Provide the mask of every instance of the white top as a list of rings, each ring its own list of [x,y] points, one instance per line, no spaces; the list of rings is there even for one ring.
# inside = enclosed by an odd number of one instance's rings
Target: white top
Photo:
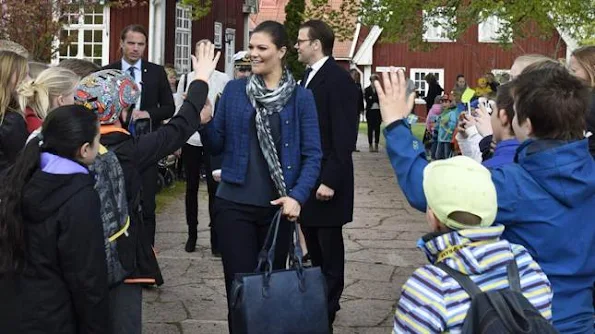
[[[219,71],[214,71],[211,75],[208,81],[209,89],[208,98],[214,109],[215,105],[218,96],[222,94],[226,84],[230,79],[228,75]],[[176,114],[183,103],[182,95],[188,91],[185,91],[187,77],[193,77],[195,72],[191,72],[182,76],[178,84],[177,91],[174,95],[174,100],[176,107]],[[202,146],[202,144],[199,133],[195,132],[186,143],[193,146]]]
[[[307,87],[309,83],[310,83],[312,79],[316,74],[329,58],[329,56],[327,56],[322,58],[312,65],[310,66],[311,70],[311,71],[307,79],[306,85],[305,86]]]
[[[137,110],[141,110],[141,106],[142,84],[142,59],[139,59],[135,64],[131,64],[127,62],[124,58],[123,59],[122,57],[121,62],[122,71],[129,73],[129,68],[133,66],[135,75],[134,74],[135,81],[140,92],[136,106],[135,106]]]

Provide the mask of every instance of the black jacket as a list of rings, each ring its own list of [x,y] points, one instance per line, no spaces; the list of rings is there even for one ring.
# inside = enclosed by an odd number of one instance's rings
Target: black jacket
[[[379,101],[377,93],[373,88],[372,86],[368,86],[365,90],[366,110],[366,111],[370,111],[372,107],[373,104],[375,103],[379,104]]]
[[[323,155],[320,176],[301,212],[301,222],[304,226],[331,227],[338,227],[352,221],[354,202],[354,176],[352,154],[357,134],[354,130],[356,128],[358,103],[356,99],[359,95],[357,91],[357,86],[347,71],[338,65],[332,57],[325,62],[306,87],[311,90],[314,96],[317,108]],[[330,201],[323,202],[316,199],[315,194],[321,182],[335,191],[334,196]]]
[[[143,60],[141,61],[142,78],[141,101],[140,109],[145,110],[150,114],[153,125],[153,130],[157,129],[161,124],[161,122],[172,117],[175,111],[175,107],[173,97],[166,72],[162,66]],[[121,60],[103,67],[105,69],[123,69]]]
[[[433,106],[436,97],[442,95],[443,89],[437,82],[434,82],[429,84],[427,95],[424,98],[428,110]]]
[[[13,301],[14,312],[20,319],[3,319],[0,323],[2,333],[46,333],[50,334],[91,333],[109,333],[108,312],[108,296],[107,273],[99,198],[94,188],[94,180],[91,175],[83,174],[59,175],[46,173],[38,170],[24,189],[23,208],[27,248],[25,268],[14,286],[17,298]],[[6,320],[13,321],[10,327],[4,327]]]
[[[171,120],[156,131],[135,138],[126,133],[115,131],[107,133],[102,128],[101,144],[114,151],[123,169],[130,217],[131,217],[130,234],[137,238],[122,238],[118,239],[120,254],[128,258],[123,261],[137,264],[135,270],[126,282],[131,283],[153,283],[160,285],[163,281],[156,258],[144,229],[140,204],[140,194],[142,186],[141,174],[160,160],[182,147],[192,134],[198,130],[200,123],[199,113],[202,109],[206,100],[208,92],[208,85],[200,80],[191,84],[187,97],[179,112]],[[126,251],[120,251],[120,242],[125,247]]]
[[[18,112],[10,111],[4,115],[3,123],[0,123],[0,174],[9,166],[14,163],[18,154],[24,147],[29,134],[27,130],[25,119]]]

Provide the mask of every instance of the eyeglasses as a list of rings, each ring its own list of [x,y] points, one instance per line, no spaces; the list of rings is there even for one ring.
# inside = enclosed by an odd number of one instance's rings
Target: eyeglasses
[[[304,42],[308,41],[312,41],[312,39],[297,39],[296,45],[300,45]]]

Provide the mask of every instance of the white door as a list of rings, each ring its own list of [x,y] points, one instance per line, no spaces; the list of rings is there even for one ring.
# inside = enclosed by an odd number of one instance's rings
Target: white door
[[[225,50],[225,71],[228,76],[233,79],[234,73],[234,64],[233,57],[235,53],[235,29],[227,28],[225,32],[226,47]]]

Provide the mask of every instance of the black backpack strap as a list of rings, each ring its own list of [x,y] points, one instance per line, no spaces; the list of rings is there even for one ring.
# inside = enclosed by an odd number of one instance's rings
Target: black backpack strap
[[[434,265],[444,271],[456,281],[469,295],[471,299],[478,294],[482,293],[481,289],[467,276],[453,269],[445,264],[441,262]]]
[[[516,260],[513,256],[513,260],[509,261],[507,267],[507,271],[508,279],[510,287],[511,290],[517,292],[522,293],[520,282],[520,278],[519,271],[516,261]]]

